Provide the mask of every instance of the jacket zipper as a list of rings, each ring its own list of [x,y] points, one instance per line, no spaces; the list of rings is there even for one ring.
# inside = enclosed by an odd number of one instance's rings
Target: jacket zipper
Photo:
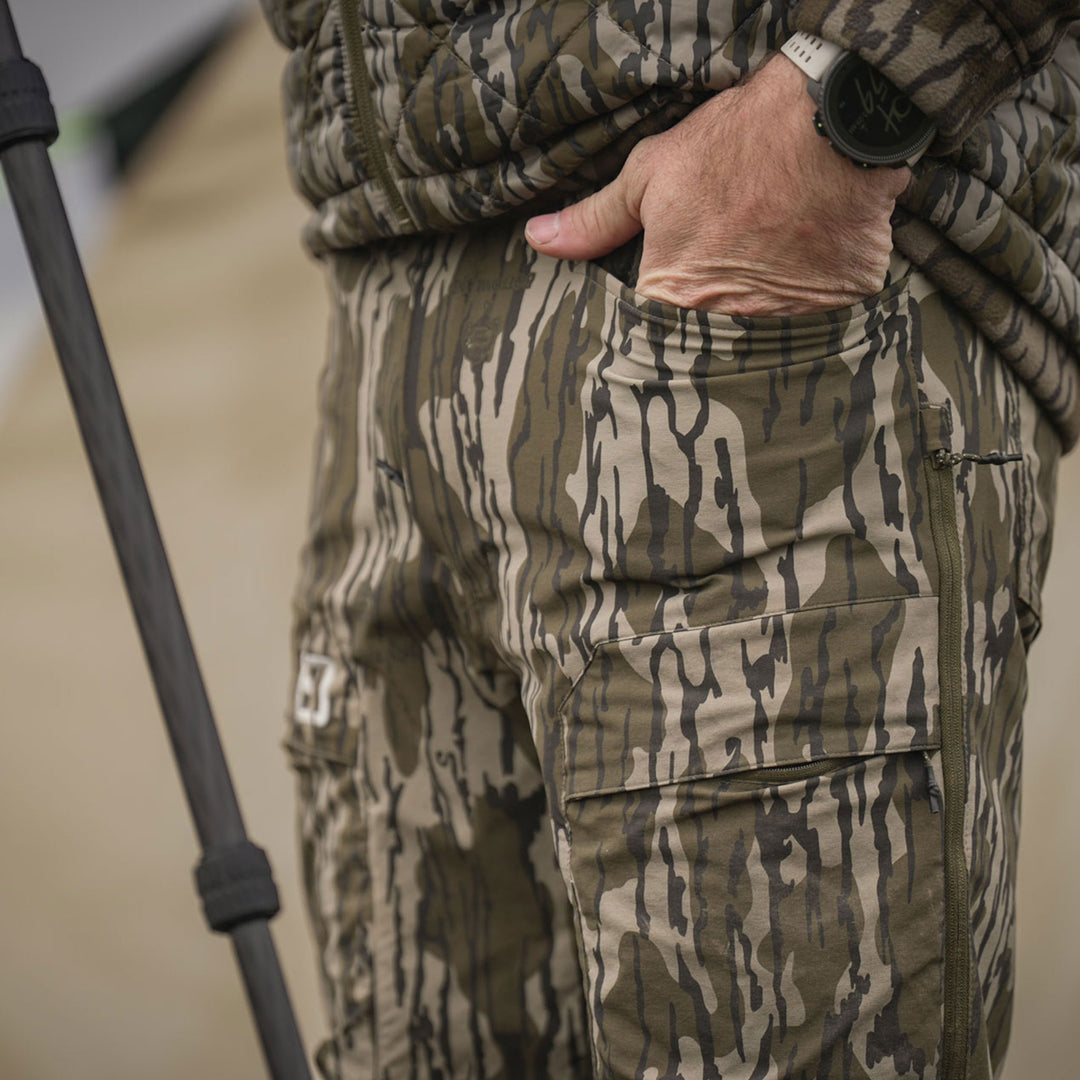
[[[944,814],[945,937],[944,1011],[941,1079],[964,1080],[967,1074],[967,1037],[970,1007],[969,896],[964,841],[964,821],[966,797],[966,756],[962,704],[962,562],[954,493],[953,456],[944,449],[930,454],[928,476],[931,527],[939,569],[939,615],[940,625],[939,662],[941,749]]]
[[[362,22],[359,10],[359,0],[338,0],[346,61],[345,68],[346,97],[351,108],[350,125],[373,174],[386,196],[390,205],[402,224],[411,224],[411,218],[397,187],[379,135],[372,103],[371,84],[362,42]]]
[[[936,779],[929,750],[923,752],[923,756],[926,772],[928,801],[931,813],[936,814],[940,813],[941,792]]]

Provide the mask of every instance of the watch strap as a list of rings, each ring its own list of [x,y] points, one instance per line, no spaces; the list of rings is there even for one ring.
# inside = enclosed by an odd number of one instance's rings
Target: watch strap
[[[808,77],[811,82],[820,82],[825,73],[845,50],[840,46],[800,30],[787,39],[781,47],[780,51],[797,65]]]

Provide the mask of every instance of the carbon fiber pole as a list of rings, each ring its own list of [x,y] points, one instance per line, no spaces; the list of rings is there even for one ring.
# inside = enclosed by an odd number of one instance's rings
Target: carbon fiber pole
[[[272,1080],[311,1080],[306,1057],[268,925],[278,901],[264,854],[249,842],[144,479],[47,150],[48,135],[31,131],[38,122],[31,110],[22,131],[18,122],[40,76],[23,58],[7,1],[0,0],[0,68],[8,91],[0,93],[0,160],[115,548],[204,857],[197,874],[211,928],[230,933]]]

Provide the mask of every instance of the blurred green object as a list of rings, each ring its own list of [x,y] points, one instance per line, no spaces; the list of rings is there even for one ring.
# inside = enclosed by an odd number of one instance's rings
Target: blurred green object
[[[151,81],[140,85],[138,89],[107,106],[100,115],[100,127],[109,137],[112,143],[116,171],[121,174],[126,172],[141,145],[175,103],[193,77],[229,37],[239,22],[234,14],[229,14],[191,44]],[[62,138],[67,117],[61,121]]]

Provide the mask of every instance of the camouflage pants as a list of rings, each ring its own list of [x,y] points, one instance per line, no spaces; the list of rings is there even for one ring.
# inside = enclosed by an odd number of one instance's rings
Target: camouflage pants
[[[1037,629],[1059,442],[1027,393],[964,319],[897,256],[884,292],[846,311],[789,318],[734,318],[680,309],[636,294],[617,265],[566,264],[535,255],[512,224],[438,239],[398,241],[331,260],[332,346],[323,380],[312,515],[297,603],[297,670],[287,743],[299,780],[303,865],[333,1029],[317,1056],[325,1077],[459,1080],[989,1078],[1001,1069],[1011,1008],[1021,726],[1026,649]]]

